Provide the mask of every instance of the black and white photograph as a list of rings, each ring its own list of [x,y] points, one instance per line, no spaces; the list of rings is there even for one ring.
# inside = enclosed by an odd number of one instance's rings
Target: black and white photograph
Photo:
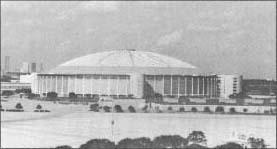
[[[253,148],[257,149],[276,148],[276,96],[277,92],[276,71],[276,1],[70,1],[1,1],[1,148],[106,149],[156,149],[163,148],[186,149],[246,149]]]

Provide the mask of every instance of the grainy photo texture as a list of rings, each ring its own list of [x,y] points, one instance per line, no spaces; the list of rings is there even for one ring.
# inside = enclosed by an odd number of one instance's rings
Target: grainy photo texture
[[[276,77],[276,2],[271,1],[117,1],[1,1],[1,148],[52,148],[63,149],[78,148],[82,149],[161,148],[235,148],[239,149],[250,148],[276,148],[276,94],[277,90]]]

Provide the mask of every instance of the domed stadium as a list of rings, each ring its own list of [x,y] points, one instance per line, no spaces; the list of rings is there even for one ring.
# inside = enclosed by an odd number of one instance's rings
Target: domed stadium
[[[142,98],[146,92],[158,93],[164,96],[172,96],[176,97],[185,96],[206,96],[213,97],[217,96],[217,77],[212,75],[195,75],[199,71],[195,66],[172,57],[167,56],[152,52],[138,51],[131,49],[125,50],[118,50],[95,53],[70,60],[49,71],[50,73],[38,74],[33,87],[33,91],[38,94],[43,95],[49,92],[56,92],[61,97],[67,97],[72,92],[83,97],[90,97],[94,95],[106,96],[129,97]]]

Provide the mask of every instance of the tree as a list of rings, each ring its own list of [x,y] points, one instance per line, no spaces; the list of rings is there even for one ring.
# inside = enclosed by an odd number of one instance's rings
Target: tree
[[[168,111],[172,111],[173,110],[171,106],[169,106],[168,109]]]
[[[90,107],[90,111],[98,112],[99,110],[99,104],[95,103],[97,104],[91,104]]]
[[[211,112],[210,108],[208,107],[204,107],[204,112],[209,112],[207,113]]]
[[[72,99],[76,98],[77,97],[75,93],[74,92],[70,92],[69,94],[69,98]]]
[[[235,107],[234,109],[233,107],[229,109],[229,112],[233,114],[234,113],[236,113]]]
[[[180,107],[179,110],[179,112],[185,112],[185,108],[184,107]]]
[[[3,97],[4,96],[10,96],[14,94],[14,92],[13,91],[5,90],[2,92]]]
[[[180,96],[178,99],[178,103],[181,104],[185,104],[183,103],[188,104],[190,102],[189,98],[185,96]]]
[[[103,108],[105,112],[110,112],[111,107],[105,106]]]
[[[207,147],[197,144],[190,144],[190,145],[185,148],[187,149],[209,149]]]
[[[122,148],[126,149],[130,148],[128,149],[135,148],[151,148],[152,146],[152,142],[149,138],[143,137],[134,139],[126,138],[122,140],[119,141],[116,147],[116,148],[120,148],[118,149]]]
[[[192,107],[191,110],[193,112],[197,112],[198,111],[196,107]]]
[[[114,142],[109,141],[111,140],[105,139],[93,139],[80,146],[80,149],[114,149],[116,147]]]
[[[48,98],[53,99],[57,98],[57,93],[55,92],[48,92],[47,95]]]
[[[188,145],[188,140],[178,135],[161,135],[163,136],[159,136],[155,138],[154,137],[153,144],[153,148],[183,148]]]
[[[22,107],[21,103],[17,103],[15,107],[15,108],[19,110],[23,109],[23,105]]]
[[[5,110],[3,108],[2,110],[2,105],[0,103],[0,110],[3,111]]]
[[[245,94],[247,93],[243,92],[239,92],[241,93],[236,93],[229,95],[229,98],[234,99],[239,99],[252,98],[249,96]]]
[[[144,94],[143,98],[145,99],[146,103],[150,103],[154,101],[155,99],[155,92],[152,86],[147,82],[145,82],[144,85]]]
[[[129,106],[128,108],[129,112],[134,113],[136,112],[135,108],[133,106]]]
[[[194,131],[190,133],[187,139],[188,139],[189,142],[193,144],[206,144],[206,140],[207,142],[204,132],[200,131]]]
[[[0,80],[1,78],[1,82],[11,82],[12,77],[8,75],[4,75],[2,76],[1,74]]]
[[[244,108],[243,111],[245,113],[249,110],[246,108]]]
[[[218,107],[216,107],[215,112],[219,112],[223,113],[224,112],[224,108],[220,106]]]
[[[36,107],[36,109],[40,110],[41,108],[42,110],[42,107],[39,103]]]
[[[146,105],[141,109],[145,112],[147,112],[148,106]]]
[[[248,138],[247,142],[250,144],[251,148],[255,148],[259,149],[267,147],[266,146],[264,140],[265,139],[259,138],[249,137],[251,138]]]
[[[27,98],[32,99],[36,97],[37,97],[37,95],[33,93],[29,93],[27,97]]]
[[[163,101],[163,96],[159,93],[155,93],[154,96],[155,100],[153,101],[156,103],[162,103]]]
[[[72,149],[72,147],[67,145],[61,145],[63,146],[58,146],[54,149]]]
[[[214,147],[217,149],[243,149],[243,145],[242,147],[241,145],[234,142],[228,142],[228,143]]]
[[[31,89],[29,88],[23,88],[21,89],[16,89],[15,92],[18,93],[27,93],[25,94],[31,93]]]
[[[122,113],[123,111],[120,105],[115,105],[114,108],[116,112]]]

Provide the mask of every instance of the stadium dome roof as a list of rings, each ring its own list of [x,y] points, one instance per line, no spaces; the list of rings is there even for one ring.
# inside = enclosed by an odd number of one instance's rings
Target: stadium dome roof
[[[190,64],[174,58],[151,52],[138,51],[131,49],[126,50],[118,50],[102,52],[91,54],[73,59],[64,63],[60,65],[56,68],[50,71],[50,73],[58,73],[65,74],[63,73],[76,74],[91,74],[100,73],[117,74],[137,72],[144,74],[178,74],[184,71],[188,72],[195,69],[196,67]]]

